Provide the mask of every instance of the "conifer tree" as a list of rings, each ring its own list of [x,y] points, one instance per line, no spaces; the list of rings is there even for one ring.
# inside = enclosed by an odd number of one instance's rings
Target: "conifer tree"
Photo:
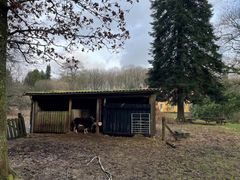
[[[47,65],[46,70],[46,75],[45,73],[46,79],[50,80],[51,78],[51,66],[49,65]]]
[[[148,82],[151,87],[161,88],[161,92],[162,97],[169,100],[173,104],[177,104],[178,108],[177,119],[180,121],[184,121],[184,102],[188,101],[188,102],[202,95],[216,95],[217,91],[221,85],[218,80],[225,66],[221,60],[221,55],[217,52],[219,47],[215,44],[216,38],[213,32],[213,28],[209,21],[212,14],[210,5],[207,0],[153,0],[151,6],[153,20],[151,36],[154,38],[151,50],[152,60],[149,61],[152,66],[149,70],[149,75]]]

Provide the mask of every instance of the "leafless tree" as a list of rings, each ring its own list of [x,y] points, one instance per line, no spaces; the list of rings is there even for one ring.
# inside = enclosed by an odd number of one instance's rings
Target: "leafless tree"
[[[239,73],[240,73],[239,67],[240,63],[240,5],[238,5],[230,8],[222,15],[219,27],[220,40],[224,54],[230,58],[231,60],[229,64],[230,70],[230,72]]]
[[[19,52],[27,63],[31,63],[41,59],[48,61],[53,60],[57,61],[58,59],[67,60],[66,53],[72,51],[77,47],[83,51],[88,50],[94,51],[106,47],[115,50],[123,46],[125,40],[129,38],[129,32],[126,28],[125,16],[125,12],[118,0],[104,0],[100,1],[96,0],[49,0],[45,1],[41,0],[0,0],[0,77],[2,78],[0,82],[0,145],[0,179],[6,179],[9,174],[9,170],[7,154],[6,131],[6,56],[15,51]],[[125,0],[128,4],[132,4],[134,0]]]

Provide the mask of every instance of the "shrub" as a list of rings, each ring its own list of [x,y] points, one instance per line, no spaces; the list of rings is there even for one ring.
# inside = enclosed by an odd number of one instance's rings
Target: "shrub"
[[[218,104],[210,100],[210,98],[205,98],[200,104],[196,104],[192,106],[191,106],[190,110],[193,117],[197,118],[216,117],[220,117],[224,116],[223,111],[223,106],[220,104]]]
[[[211,100],[208,97],[203,99],[200,103],[192,105],[191,109],[190,109],[192,116],[196,118],[217,117],[223,117],[228,119],[229,121],[234,122],[240,122],[240,95],[235,93],[231,93],[225,93],[224,98],[224,100],[218,103],[215,102]]]

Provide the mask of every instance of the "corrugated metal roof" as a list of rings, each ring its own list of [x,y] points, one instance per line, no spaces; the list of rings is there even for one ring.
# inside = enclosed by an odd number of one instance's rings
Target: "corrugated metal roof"
[[[28,92],[24,95],[30,96],[34,96],[49,95],[95,95],[100,94],[98,95],[111,94],[152,94],[156,93],[160,91],[160,89],[156,88],[147,88],[145,89],[127,89],[109,90],[83,90],[65,91],[61,91],[57,90],[51,91],[33,92]]]

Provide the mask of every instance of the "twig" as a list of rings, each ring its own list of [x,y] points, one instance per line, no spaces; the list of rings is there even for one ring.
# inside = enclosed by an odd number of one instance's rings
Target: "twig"
[[[68,169],[67,167],[66,174],[66,180],[70,179],[68,177]]]
[[[167,141],[166,140],[166,144],[171,147],[174,148],[176,148],[176,145]]]
[[[87,166],[91,163],[96,159],[98,159],[98,163],[101,169],[105,174],[108,179],[108,180],[112,180],[112,177],[111,173],[110,173],[104,169],[104,168],[102,164],[99,156],[96,156],[92,158],[90,162],[87,163]]]

